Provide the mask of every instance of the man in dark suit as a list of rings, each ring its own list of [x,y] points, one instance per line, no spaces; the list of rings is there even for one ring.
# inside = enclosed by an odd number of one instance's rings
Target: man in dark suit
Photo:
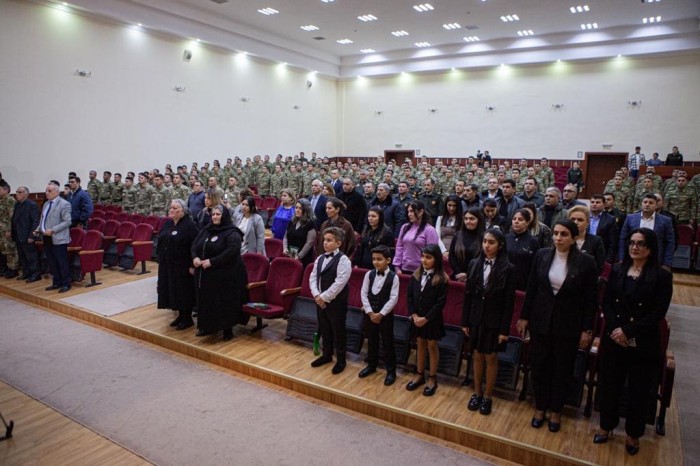
[[[671,219],[665,216],[656,213],[657,200],[654,194],[646,194],[642,201],[642,210],[627,216],[620,235],[618,253],[619,260],[622,260],[627,249],[625,242],[630,232],[635,229],[641,227],[646,227],[654,230],[657,236],[659,251],[659,261],[664,268],[670,270],[672,263],[675,246],[674,234]]]
[[[36,233],[43,237],[44,250],[53,280],[52,286],[46,287],[46,291],[58,289],[60,294],[71,290],[71,278],[67,252],[67,248],[70,241],[71,211],[71,203],[59,197],[59,185],[49,183],[46,189],[46,200]]]
[[[308,198],[310,202],[316,219],[315,223],[317,231],[328,218],[326,211],[326,203],[327,199],[325,195],[322,194],[323,184],[319,179],[314,179],[311,184],[311,191],[312,193]]]
[[[361,233],[366,221],[368,207],[363,196],[358,193],[355,189],[354,182],[349,178],[344,178],[342,181],[342,189],[338,198],[345,203],[346,207],[345,211],[342,213],[343,217],[351,223],[355,232]]]
[[[34,201],[28,199],[29,191],[27,187],[22,186],[16,189],[16,201],[12,217],[12,225],[11,232],[12,238],[16,245],[20,263],[23,273],[17,280],[24,279],[27,283],[31,283],[40,280],[39,260],[37,251],[35,246],[33,232],[39,227],[39,211],[37,205]]]
[[[377,197],[370,203],[370,207],[378,206],[384,211],[384,224],[391,230],[395,237],[397,237],[402,223],[398,223],[402,218],[399,212],[400,208],[399,202],[391,197],[391,187],[385,183],[380,183],[377,188]]]
[[[343,192],[343,181],[340,177],[340,173],[338,169],[333,169],[331,172],[331,181],[330,183],[334,190],[336,197],[340,197]]]
[[[666,209],[665,208],[664,198],[662,194],[658,193],[654,193],[657,200],[656,212],[667,217],[671,220],[674,233],[674,239],[675,243],[674,252],[678,245],[679,239],[678,221],[677,217],[674,213]]]
[[[619,229],[617,228],[616,219],[611,215],[604,211],[604,199],[602,194],[595,194],[591,197],[590,206],[589,233],[601,237],[605,248],[606,260],[611,263],[617,262],[617,251],[619,239]]]

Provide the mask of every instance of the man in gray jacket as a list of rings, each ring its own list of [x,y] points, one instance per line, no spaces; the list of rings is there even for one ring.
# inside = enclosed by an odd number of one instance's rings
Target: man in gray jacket
[[[36,233],[43,239],[44,250],[53,280],[52,285],[46,288],[47,291],[58,289],[60,294],[71,290],[71,277],[68,260],[67,249],[70,242],[71,208],[71,204],[59,196],[59,186],[49,183],[46,188],[46,201],[43,206],[42,213]]]

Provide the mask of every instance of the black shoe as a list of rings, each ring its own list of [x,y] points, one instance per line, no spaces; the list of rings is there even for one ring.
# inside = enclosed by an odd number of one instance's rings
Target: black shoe
[[[430,387],[426,386],[423,391],[423,395],[428,397],[432,396],[436,393],[438,386],[436,375],[432,375],[428,377],[428,380],[432,379],[434,380],[434,384]]]
[[[26,280],[30,278],[30,276],[25,274],[23,274],[16,278],[18,281],[22,280]]]
[[[628,438],[625,444],[625,448],[628,454],[632,456],[637,454],[640,450],[639,441],[637,440],[635,444],[632,444],[628,443],[629,437]]]
[[[52,285],[50,286],[45,288],[45,291],[50,291],[55,290],[60,288],[60,287],[56,285]]]
[[[233,338],[233,332],[232,328],[228,328],[230,329],[224,329],[223,334],[223,341],[231,341]]]
[[[554,422],[550,420],[548,424],[548,427],[549,431],[554,433],[559,432],[561,426],[560,422]]]
[[[19,276],[19,272],[15,269],[9,269],[5,275],[6,280],[7,279],[11,279],[15,278]]]
[[[332,369],[332,374],[336,375],[342,373],[346,366],[346,361],[337,361],[333,368]]]
[[[181,317],[179,315],[177,318],[172,321],[169,325],[172,327],[177,327],[182,321]]]
[[[332,362],[332,357],[328,356],[323,356],[323,355],[311,362],[311,367],[319,367],[328,363]]]
[[[483,397],[478,395],[475,393],[471,397],[467,407],[469,411],[478,411],[481,404],[483,400]]]
[[[396,380],[396,374],[393,370],[392,372],[388,372],[384,380],[384,385],[386,386],[390,386],[394,384]]]
[[[483,398],[483,400],[479,408],[479,413],[482,415],[488,415],[491,413],[492,409],[492,398]]]
[[[194,322],[192,321],[182,321],[174,328],[177,330],[184,330],[193,326],[194,326]]]
[[[211,332],[207,332],[202,330],[198,330],[196,334],[197,337],[201,337],[208,336],[212,334]]]
[[[376,367],[367,366],[361,370],[358,375],[359,378],[364,378],[376,372]]]
[[[544,417],[541,419],[537,419],[534,415],[531,421],[531,426],[538,429],[542,427],[544,423]]]
[[[413,391],[417,389],[421,386],[425,384],[426,381],[424,376],[423,373],[418,373],[419,377],[418,379],[410,381],[406,386],[407,391]]]
[[[33,276],[31,277],[30,277],[24,282],[29,283],[33,283],[42,279],[41,278],[40,276]]]
[[[60,288],[58,292],[60,293],[64,293],[69,291],[71,290],[71,286],[69,284],[68,286],[64,286]]]
[[[599,444],[606,443],[612,435],[612,431],[608,432],[604,434],[600,434],[599,432],[596,432],[593,439],[593,443],[595,444]]]

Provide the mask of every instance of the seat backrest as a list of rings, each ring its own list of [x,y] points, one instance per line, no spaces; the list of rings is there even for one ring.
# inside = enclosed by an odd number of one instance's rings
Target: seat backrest
[[[265,289],[266,302],[272,304],[282,306],[283,304],[280,292],[285,289],[300,287],[303,273],[303,267],[300,261],[293,259],[284,257],[280,257],[275,259],[271,262]]]
[[[393,312],[396,315],[405,316],[409,316],[407,304],[408,289],[410,284],[411,275],[399,273],[396,274],[399,276],[399,296],[397,304]]]
[[[105,214],[106,213],[102,210],[96,209],[92,212],[91,218],[103,218]]]
[[[120,222],[116,220],[108,220],[105,224],[104,228],[102,230],[102,234],[105,236],[115,236],[118,228],[119,228],[120,224]]]
[[[310,287],[310,276],[313,270],[314,263],[312,263],[307,265],[306,269],[304,271],[301,287],[300,296],[308,298],[313,298]]]
[[[94,230],[87,232],[84,237],[82,244],[82,251],[89,251],[100,250],[102,246],[103,236],[101,232]]]
[[[106,211],[103,218],[105,219],[103,220],[108,220],[115,219],[117,215],[117,213],[111,210],[107,211]]]
[[[106,223],[104,219],[102,218],[91,218],[88,222],[88,230],[94,230],[101,231],[103,230]]]
[[[70,235],[71,239],[69,247],[81,247],[86,233],[82,228],[70,228]]]
[[[132,214],[130,218],[130,221],[136,225],[137,225],[144,222],[145,218],[145,216],[141,214]]]
[[[277,204],[277,199],[273,197],[265,197],[263,200],[263,204],[262,208],[266,210],[275,209]]]
[[[135,226],[135,230],[133,236],[133,241],[149,241],[152,239],[153,231],[153,227],[146,223],[141,223]]]
[[[267,279],[270,265],[268,258],[260,254],[254,253],[246,253],[241,256],[247,271],[249,283],[264,281]]]
[[[136,226],[134,223],[128,221],[126,222],[122,222],[117,230],[117,234],[116,236],[120,239],[132,239]]]
[[[525,298],[525,292],[520,290],[516,290],[515,294],[513,314],[512,315],[510,330],[510,336],[514,336],[518,337],[520,336],[517,330],[516,326],[517,322],[520,318],[521,313]]]
[[[607,280],[609,276],[612,269],[612,265],[609,262],[605,261],[603,267],[603,268],[600,274],[600,277],[603,278]]]
[[[362,282],[363,284],[364,277],[368,270],[363,268],[353,268],[351,274],[348,284],[349,289],[348,304],[349,306],[357,308],[362,308],[361,296]]]
[[[129,213],[125,212],[121,212],[117,215],[116,220],[121,223],[122,222],[129,221],[129,220],[131,216]]]
[[[265,238],[265,249],[267,257],[271,260],[282,256],[283,252],[283,241],[279,239],[275,238]]]
[[[161,231],[165,224],[169,219],[169,217],[165,216],[159,218],[158,227],[157,225],[156,231]]]
[[[690,225],[678,225],[678,245],[691,246],[693,243],[695,233],[693,229]]]
[[[443,314],[445,324],[450,325],[461,326],[462,309],[465,291],[465,282],[451,281],[448,283],[447,298]]]
[[[156,230],[158,226],[160,219],[160,217],[153,215],[152,215],[145,218],[143,223],[145,223],[151,226],[153,230]]]
[[[449,261],[445,260],[443,263],[444,270],[447,275],[451,277],[453,274],[453,270],[450,264],[449,265]]]

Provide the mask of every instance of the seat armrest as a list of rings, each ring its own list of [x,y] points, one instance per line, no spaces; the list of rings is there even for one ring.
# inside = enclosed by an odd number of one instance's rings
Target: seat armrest
[[[249,283],[247,286],[247,287],[249,290],[265,286],[266,285],[266,281],[262,281],[258,282]]]
[[[104,252],[103,248],[98,250],[84,250],[79,252],[79,255],[82,256],[86,255],[103,254]]]
[[[132,239],[126,238],[117,238],[115,242],[118,243],[131,243],[132,241]]]
[[[82,248],[79,246],[75,247],[68,247],[67,250],[69,252],[74,252],[81,251]]]
[[[132,246],[150,245],[154,244],[153,243],[153,241],[134,241],[136,242],[132,242]]]
[[[300,293],[301,289],[301,287],[299,287],[295,288],[285,289],[280,292],[280,296],[285,296],[294,295]]]

